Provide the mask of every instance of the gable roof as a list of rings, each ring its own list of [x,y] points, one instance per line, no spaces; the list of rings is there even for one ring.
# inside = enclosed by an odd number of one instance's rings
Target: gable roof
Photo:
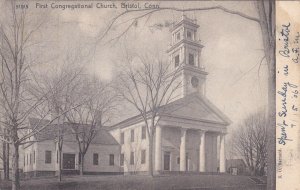
[[[57,126],[51,123],[50,124],[50,120],[34,118],[29,118],[29,128],[33,129],[32,130],[36,129],[38,130],[44,126],[47,125],[49,125],[42,130],[34,135],[35,139],[38,141],[50,140],[54,140],[57,134]]]
[[[96,134],[92,141],[93,144],[112,145],[117,145],[118,143],[112,135],[107,131],[107,127],[103,127],[103,128],[98,129]],[[73,131],[77,131],[77,133],[79,133],[84,132],[85,128],[91,127],[91,125],[86,124],[82,124],[74,123],[73,124],[69,124],[73,130]]]
[[[74,128],[77,127],[83,132],[84,128],[91,126],[86,124],[86,125],[82,124],[65,122],[61,124],[52,124],[54,123],[49,124],[49,120],[33,118],[29,118],[29,127],[33,129],[33,128],[37,127],[37,129],[43,126],[48,124],[48,126],[46,127],[38,133],[34,135],[36,139],[36,140],[40,141],[51,140],[55,140],[57,135],[58,131],[60,125],[64,125],[64,141],[69,142],[76,142],[75,131],[74,133]],[[91,143],[91,144],[112,145],[118,145],[118,143],[110,133],[105,129],[98,129],[96,135],[93,139]]]
[[[96,134],[96,135],[92,142],[93,144],[110,145],[119,145],[119,144],[116,140],[108,131],[104,129],[100,129]]]
[[[197,93],[192,93],[182,98],[168,104],[162,107],[161,111],[161,115],[164,116],[169,116],[194,120],[197,120],[205,122],[210,122],[217,123],[225,125],[229,125],[232,121],[224,114],[212,103],[205,97]]]
[[[159,116],[163,117],[164,116],[169,116],[177,118],[195,120],[203,122],[216,123],[227,126],[233,122],[224,114],[212,103],[205,97],[195,92],[184,97],[176,100],[165,105],[160,108],[159,112]],[[129,118],[118,123],[112,126],[112,128],[118,127],[120,126],[125,127],[142,121],[141,115],[136,115],[136,116]]]

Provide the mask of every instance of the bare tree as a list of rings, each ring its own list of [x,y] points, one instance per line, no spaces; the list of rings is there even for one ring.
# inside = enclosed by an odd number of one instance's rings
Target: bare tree
[[[247,166],[249,169],[251,175],[256,175],[261,176],[265,174],[265,170],[267,159],[266,161],[267,151],[267,120],[265,116],[265,112],[259,112],[254,114],[253,114],[246,118],[236,131],[234,132],[233,137],[233,148],[236,154],[242,156],[245,161]]]
[[[153,165],[152,161],[153,155],[153,143],[156,126],[157,126],[160,118],[158,113],[162,113],[164,109],[163,105],[167,104],[177,97],[175,97],[175,93],[182,85],[180,80],[176,80],[180,71],[181,66],[178,66],[176,69],[172,70],[172,65],[161,60],[153,59],[147,56],[138,56],[127,56],[126,61],[126,66],[119,76],[119,84],[116,88],[121,98],[128,102],[131,106],[132,105],[139,114],[146,126],[146,133],[149,140],[149,175],[153,176]],[[134,62],[137,62],[141,65],[134,65]]]
[[[72,124],[78,146],[80,158],[79,162],[80,166],[80,175],[83,175],[84,171],[84,159],[90,145],[97,134],[98,130],[100,130],[106,123],[110,121],[112,114],[111,114],[114,109],[115,97],[111,91],[109,86],[103,83],[95,77],[91,78],[87,77],[82,83],[81,93],[78,93],[78,97],[73,97],[76,98],[72,100],[73,104],[77,100],[85,96],[87,100],[84,104],[71,111],[66,114],[67,120]]]
[[[0,73],[0,100],[1,112],[0,121],[6,132],[0,134],[0,140],[11,145],[12,153],[12,189],[16,190],[20,189],[19,158],[19,147],[26,143],[30,143],[29,138],[40,132],[50,125],[53,121],[62,115],[64,115],[66,111],[53,118],[48,122],[42,124],[42,120],[50,114],[51,110],[44,109],[46,100],[50,93],[39,88],[40,85],[34,74],[33,65],[37,64],[37,58],[32,55],[37,55],[34,46],[39,43],[36,40],[36,36],[40,31],[45,22],[45,17],[37,18],[32,15],[26,13],[25,9],[17,11],[15,9],[15,0],[5,2],[10,4],[7,9],[8,13],[5,20],[1,20],[0,31],[1,42],[0,47],[1,64]],[[28,117],[34,115],[41,110],[42,108],[44,112],[40,122],[39,122],[34,126],[30,127],[26,125]],[[58,86],[62,81],[63,79],[57,83]]]
[[[46,96],[47,102],[47,106],[51,111],[52,116],[57,117],[54,124],[57,124],[57,131],[56,140],[58,151],[58,180],[61,181],[62,175],[62,169],[61,165],[62,161],[62,152],[64,140],[64,136],[67,130],[64,124],[65,119],[66,121],[65,115],[59,115],[66,112],[70,109],[71,105],[72,95],[78,93],[81,81],[81,74],[84,70],[80,67],[76,67],[75,60],[75,56],[71,61],[68,55],[67,58],[64,60],[66,64],[64,64],[60,67],[56,67],[52,73],[47,75],[42,75],[39,81],[44,84],[42,88],[46,88],[44,89],[50,93]],[[83,104],[84,99],[82,99],[83,102],[76,102],[80,105]]]
[[[0,48],[0,54],[2,59],[1,66],[1,77],[0,86],[2,114],[2,118],[7,118],[6,120],[2,120],[1,123],[4,124],[7,131],[8,136],[6,139],[1,136],[1,140],[12,145],[13,158],[12,159],[12,189],[20,189],[19,176],[19,146],[25,139],[20,137],[19,131],[23,128],[22,124],[33,108],[39,105],[39,103],[30,106],[29,107],[27,93],[24,87],[28,81],[28,71],[30,63],[30,57],[27,56],[29,52],[28,47],[32,35],[40,28],[40,24],[31,28],[27,28],[26,25],[28,21],[26,17],[26,11],[21,11],[16,14],[15,5],[15,1],[11,1],[10,14],[7,18],[7,23],[1,23],[0,28],[1,38],[2,42]]]

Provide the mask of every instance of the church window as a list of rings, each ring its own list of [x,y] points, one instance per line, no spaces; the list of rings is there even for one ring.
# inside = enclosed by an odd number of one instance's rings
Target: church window
[[[176,36],[177,40],[180,40],[180,32],[178,32]]]
[[[46,164],[50,164],[51,162],[51,151],[45,151],[45,162]]]
[[[176,55],[175,58],[175,67],[179,66],[179,55]]]
[[[93,156],[93,165],[98,165],[99,157],[100,156],[96,153],[94,153]]]
[[[134,152],[131,152],[130,157],[130,165],[134,165]]]
[[[141,151],[141,164],[145,164],[146,162],[146,150],[145,149]]]
[[[191,79],[191,83],[194,88],[198,87],[199,83],[199,79],[197,77],[193,76]]]
[[[192,39],[192,35],[191,31],[187,31],[187,37],[188,39]]]
[[[110,166],[113,166],[114,164],[114,154],[110,154],[109,157],[109,162]]]
[[[142,135],[141,133],[142,139],[146,139],[146,127],[144,125],[142,128]]]
[[[124,144],[124,132],[121,133],[120,144]]]
[[[131,132],[131,142],[134,142],[134,129],[132,129]]]
[[[194,55],[190,53],[189,56],[189,65],[194,65]]]
[[[123,166],[124,164],[124,153],[120,154],[120,166]]]

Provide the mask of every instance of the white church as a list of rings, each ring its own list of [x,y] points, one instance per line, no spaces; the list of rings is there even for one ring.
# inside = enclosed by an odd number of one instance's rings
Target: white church
[[[183,87],[181,88],[177,99],[166,106],[163,113],[159,115],[160,119],[156,129],[153,144],[154,149],[153,154],[153,164],[155,173],[186,172],[225,172],[225,136],[227,132],[227,127],[232,122],[224,114],[205,97],[205,81],[208,74],[200,60],[201,51],[203,47],[197,39],[197,30],[199,26],[195,21],[182,15],[182,19],[171,28],[172,38],[171,47],[167,50],[174,69],[180,69],[180,76],[177,78],[182,81]],[[140,116],[136,116],[127,119],[111,127],[110,130],[111,135],[117,140],[121,147],[120,160],[120,166],[124,168],[124,173],[146,173],[149,169],[149,143],[144,123]]]

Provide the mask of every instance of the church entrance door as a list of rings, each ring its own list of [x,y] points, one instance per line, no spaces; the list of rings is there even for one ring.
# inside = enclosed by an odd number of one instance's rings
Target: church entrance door
[[[186,166],[186,171],[189,171],[189,160],[188,153],[186,153],[186,164],[185,162]]]

